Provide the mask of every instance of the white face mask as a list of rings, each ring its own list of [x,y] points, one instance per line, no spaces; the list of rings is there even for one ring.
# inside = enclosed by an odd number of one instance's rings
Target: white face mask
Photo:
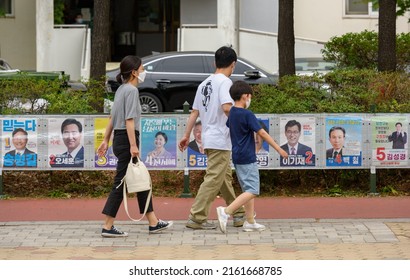
[[[146,72],[144,69],[144,71],[139,73],[138,78],[139,82],[142,83],[144,82],[146,76]]]
[[[248,109],[251,103],[251,98],[249,98],[246,102],[246,109]]]

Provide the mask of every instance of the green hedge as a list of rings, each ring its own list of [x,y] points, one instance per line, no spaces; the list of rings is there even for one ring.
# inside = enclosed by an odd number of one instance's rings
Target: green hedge
[[[261,85],[255,86],[250,109],[256,113],[278,114],[299,113],[368,113],[372,111],[387,113],[410,113],[410,78],[408,73],[379,73],[373,70],[358,69],[356,70],[336,70],[324,76],[291,76],[283,78],[277,86]],[[370,189],[369,181],[370,175],[369,170],[347,170],[261,170],[261,195],[307,196],[318,195],[324,196],[355,195],[366,195]],[[40,196],[63,197],[86,196],[106,196],[111,188],[113,171],[37,171],[33,172],[7,171],[4,175],[4,192],[10,196]],[[21,110],[7,106],[7,102],[16,98],[28,99],[45,98],[50,104],[42,111],[34,111],[30,113],[51,113],[55,114],[74,113],[87,113],[102,112],[97,108],[103,103],[104,89],[100,83],[90,81],[87,85],[88,91],[75,91],[62,89],[58,83],[39,81],[28,81],[18,83],[10,81],[0,81],[0,104],[3,108],[3,114],[23,114]],[[410,195],[410,169],[405,169],[377,170],[377,192],[387,195]],[[154,196],[177,196],[183,191],[183,175],[181,171],[167,171],[154,171]],[[204,171],[194,171],[191,176],[191,190],[195,194],[203,178]],[[235,183],[237,192],[240,192],[239,185]],[[82,176],[72,176],[73,172]],[[67,180],[56,180],[63,177]]]
[[[283,78],[277,86],[259,85],[254,87],[255,94],[252,99],[251,110],[257,113],[273,113],[277,114],[292,113],[368,113],[373,111],[387,113],[406,113],[410,112],[410,74],[401,72],[391,73],[379,73],[373,70],[362,69],[352,70],[342,70],[333,71],[323,76],[316,75],[312,76],[288,76]]]

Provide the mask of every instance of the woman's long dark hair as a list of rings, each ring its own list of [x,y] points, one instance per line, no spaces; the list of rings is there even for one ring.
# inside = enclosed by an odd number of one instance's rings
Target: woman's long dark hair
[[[130,78],[131,74],[133,70],[138,70],[138,69],[141,65],[142,62],[140,58],[136,56],[130,55],[123,58],[120,64],[120,72],[116,77],[117,82],[121,84],[124,82],[127,82]]]

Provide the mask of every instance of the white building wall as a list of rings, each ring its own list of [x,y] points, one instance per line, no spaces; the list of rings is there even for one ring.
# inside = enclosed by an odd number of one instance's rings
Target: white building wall
[[[268,71],[269,72],[273,73],[277,72],[278,68],[278,55],[277,40],[277,36],[266,34],[257,34],[249,32],[240,32],[240,48],[240,56],[245,58]]]
[[[239,14],[238,6],[238,1],[234,0],[226,0],[222,1],[218,0],[217,4],[218,14],[218,23],[217,21],[218,28],[222,33],[222,37],[224,41],[223,45],[232,45],[233,49],[238,49],[239,39],[238,34],[239,24],[238,20]]]
[[[344,14],[345,8],[345,0],[295,0],[294,5],[294,14],[295,36],[307,38],[313,38],[320,41],[328,41],[331,37],[338,36],[351,32],[361,32],[365,30],[378,31],[378,20],[377,16],[370,16],[366,15],[358,16],[348,16]],[[397,33],[408,32],[410,31],[410,24],[408,23],[409,13],[405,16],[397,17],[396,28]]]
[[[216,26],[211,25],[193,28],[181,25],[179,51],[198,50],[214,51],[221,46],[231,42],[238,54],[273,73],[278,72],[278,58],[277,33],[266,31],[250,29],[245,27],[235,28],[237,23],[242,21],[238,19],[232,14],[235,10],[238,15],[245,12],[239,9],[252,8],[253,16],[258,17],[257,23],[264,20],[259,18],[262,15],[270,18],[266,22],[277,16],[278,4],[276,0],[269,2],[265,0],[241,0],[239,7],[235,6],[234,0],[217,0],[218,14],[218,22]],[[316,57],[321,56],[321,50],[326,42],[333,36],[339,36],[349,32],[360,32],[366,30],[378,31],[378,18],[374,16],[344,16],[345,6],[345,0],[295,0],[294,12],[295,32],[295,57]],[[398,17],[397,22],[397,33],[410,32],[409,13],[404,17]],[[255,2],[265,10],[259,14],[256,10]],[[233,43],[237,38],[238,44]],[[253,23],[246,19],[248,24]],[[244,16],[250,16],[246,12]],[[269,29],[278,28],[273,26]]]
[[[42,71],[63,71],[67,74],[69,74],[71,80],[78,81],[83,78],[88,79],[90,74],[86,72],[82,72],[82,68],[90,68],[83,64],[85,60],[83,56],[87,41],[87,31],[86,27],[82,25],[78,26],[73,26],[57,26],[58,28],[53,29],[52,38],[49,45],[47,47],[48,51],[47,52],[48,59],[47,64],[41,66]]]
[[[63,71],[70,76],[71,80],[76,81],[89,78],[90,58],[90,39],[89,32],[86,25],[63,25],[54,27],[53,0],[37,0],[36,26],[37,34],[36,47],[37,45],[37,60],[36,67],[37,71]]]
[[[35,13],[36,17],[36,46],[37,50],[36,55],[36,71],[50,71],[48,65],[51,65],[53,58],[50,54],[50,48],[53,37],[54,16],[53,9],[53,0],[36,0],[36,6],[37,12]]]
[[[28,0],[16,0],[14,3],[14,17],[0,17],[0,57],[5,60],[14,68],[25,70],[35,70],[36,66],[36,50],[35,46],[36,38],[36,1]]]

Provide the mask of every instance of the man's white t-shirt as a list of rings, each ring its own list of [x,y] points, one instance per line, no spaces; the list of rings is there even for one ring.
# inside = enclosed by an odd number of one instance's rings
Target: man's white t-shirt
[[[231,80],[223,74],[212,74],[198,86],[197,92],[194,100],[193,109],[198,110],[202,125],[202,134],[201,136],[204,149],[231,150],[232,146],[229,133],[229,129],[226,125],[227,117],[222,109],[222,105],[228,103],[233,104],[233,101],[229,94],[229,90],[232,84]]]

